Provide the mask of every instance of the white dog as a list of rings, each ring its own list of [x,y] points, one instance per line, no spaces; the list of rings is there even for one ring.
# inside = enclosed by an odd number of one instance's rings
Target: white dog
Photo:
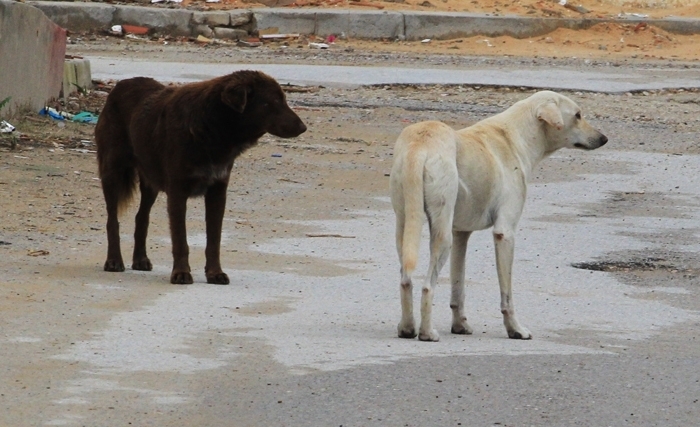
[[[416,266],[424,212],[428,220],[430,232],[430,261],[428,274],[422,289],[421,322],[418,337],[424,341],[439,341],[439,336],[431,322],[433,289],[451,248],[451,307],[453,315],[451,332],[457,334],[472,334],[464,312],[464,276],[467,241],[472,232],[493,227],[497,270],[501,296],[501,310],[508,336],[517,339],[530,339],[533,335],[516,320],[512,297],[511,280],[515,232],[526,197],[526,183],[538,161],[563,147],[591,150],[606,144],[608,138],[592,127],[583,119],[580,108],[571,99],[551,91],[541,91],[521,101],[499,114],[457,131],[438,121],[422,122],[406,127],[397,140],[394,154],[395,160],[391,173],[391,198],[396,217],[396,241],[401,267],[401,295],[402,317],[398,327],[399,337],[412,338],[416,336],[413,313],[412,276]]]

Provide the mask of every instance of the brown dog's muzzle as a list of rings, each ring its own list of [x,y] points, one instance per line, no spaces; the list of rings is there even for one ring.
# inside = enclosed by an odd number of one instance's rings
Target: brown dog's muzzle
[[[292,138],[297,136],[303,133],[307,130],[307,126],[303,122],[297,115],[292,112],[290,116],[279,122],[269,130],[270,134],[283,138]]]

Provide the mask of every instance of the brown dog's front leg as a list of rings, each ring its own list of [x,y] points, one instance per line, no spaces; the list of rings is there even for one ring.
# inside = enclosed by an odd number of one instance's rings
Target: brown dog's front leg
[[[217,284],[229,284],[229,278],[222,270],[220,262],[220,246],[222,229],[222,225],[226,202],[227,182],[218,182],[209,187],[205,196],[206,216],[206,225],[207,243],[205,252],[206,258],[205,272],[208,283]]]
[[[189,249],[186,236],[186,213],[187,195],[176,190],[168,194],[168,212],[170,224],[172,246],[173,262],[173,267],[170,280],[172,284],[190,284],[194,282],[191,273],[188,259],[189,253]]]

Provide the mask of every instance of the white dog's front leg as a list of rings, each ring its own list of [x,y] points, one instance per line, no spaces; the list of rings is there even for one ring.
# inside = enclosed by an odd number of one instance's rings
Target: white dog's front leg
[[[452,309],[453,318],[451,330],[452,334],[472,334],[473,330],[467,323],[467,318],[464,312],[465,263],[467,243],[472,232],[453,231],[453,243],[451,257],[451,265],[450,278],[452,287],[451,294],[450,308]]]
[[[520,325],[516,318],[512,296],[512,267],[514,255],[514,233],[507,233],[494,230],[494,239],[496,252],[497,270],[500,288],[501,298],[501,311],[503,315],[504,322],[509,338],[518,339],[531,339],[532,335],[528,329]]]

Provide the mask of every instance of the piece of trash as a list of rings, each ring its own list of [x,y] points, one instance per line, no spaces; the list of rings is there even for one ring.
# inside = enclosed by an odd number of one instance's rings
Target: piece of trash
[[[147,27],[140,26],[134,25],[129,25],[126,24],[122,25],[123,32],[129,34],[142,35],[146,35],[149,33],[150,29]]]
[[[586,14],[590,12],[589,10],[582,6],[577,6],[570,4],[564,4],[563,6],[568,9],[582,14]]]
[[[564,6],[567,4],[567,0],[560,0],[558,3],[559,5]]]
[[[494,47],[494,45],[492,45],[488,39],[485,39],[477,41],[477,43],[484,43],[489,47]]]
[[[313,42],[308,44],[310,48],[319,49],[328,49],[329,47],[329,45],[325,43],[317,43]]]
[[[0,246],[7,245],[11,245],[12,243],[5,241],[0,241]]]
[[[89,154],[96,153],[96,151],[95,150],[83,149],[73,148],[75,149],[70,149],[70,151],[77,152],[83,154]],[[79,174],[77,171],[75,172],[78,174]]]
[[[160,3],[182,3],[183,0],[151,0],[152,5],[153,4]]]
[[[282,156],[282,154],[272,154],[271,157],[277,158],[281,158]]]
[[[2,120],[4,121],[0,121],[0,133],[10,133],[14,131],[15,127],[11,124],[9,122]]]
[[[286,34],[275,33],[277,34],[266,34],[260,35],[260,38],[264,40],[282,39],[295,38],[299,38],[300,34],[296,33]]]
[[[619,18],[638,18],[645,19],[649,17],[650,16],[646,14],[634,13],[621,13],[616,16]]]
[[[283,182],[287,182],[297,184],[304,184],[304,182],[303,182],[292,180],[288,178],[278,178],[278,181]]]
[[[49,255],[49,251],[45,250],[31,250],[29,251],[28,251],[27,255],[35,257]]]
[[[206,3],[218,3],[221,1],[219,0],[206,0]]]
[[[329,35],[326,39],[326,43],[334,43],[336,39],[336,36],[334,35]]]
[[[425,39],[421,40],[421,43],[430,43],[431,41],[431,39]]]
[[[113,25],[108,32],[109,34],[118,36],[122,36],[123,34],[123,29],[121,25]]]
[[[252,48],[259,47],[263,44],[259,41],[245,40],[239,40],[237,43],[238,46],[244,47],[248,47]]]
[[[198,35],[195,41],[201,43],[211,43],[212,41],[213,40],[202,35]]]
[[[71,119],[72,121],[80,123],[92,124],[96,124],[98,120],[98,117],[92,113],[84,111],[74,115]]]
[[[42,115],[47,115],[52,118],[56,120],[65,120],[65,119],[58,111],[53,108],[49,107],[46,107],[40,111],[39,114]]]

